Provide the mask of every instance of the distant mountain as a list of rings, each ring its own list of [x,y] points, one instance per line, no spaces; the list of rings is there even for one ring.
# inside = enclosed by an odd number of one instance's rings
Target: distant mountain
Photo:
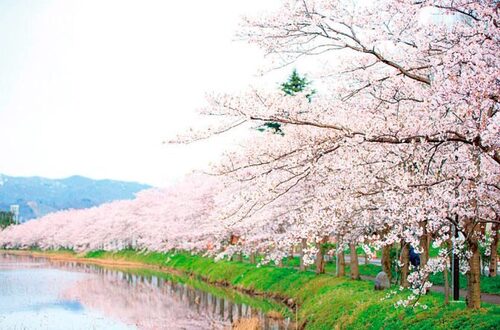
[[[80,176],[73,176],[63,179],[50,179],[39,177],[13,177],[0,174],[0,210],[9,210],[11,204],[16,204],[20,205],[20,220],[24,221],[42,216],[48,213],[65,209],[78,209],[91,207],[115,200],[128,199],[134,198],[135,194],[141,190],[150,188],[150,186],[138,183],[108,180],[95,180]]]

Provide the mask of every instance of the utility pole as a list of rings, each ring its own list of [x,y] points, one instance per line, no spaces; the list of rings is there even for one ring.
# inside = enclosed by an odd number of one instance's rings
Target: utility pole
[[[453,227],[454,234],[453,245],[453,251],[452,272],[452,276],[453,296],[453,300],[458,301],[460,298],[459,290],[460,288],[459,267],[459,257],[455,250],[456,250],[456,241],[458,237],[458,230],[455,224]],[[458,221],[458,216],[456,216],[456,220]]]

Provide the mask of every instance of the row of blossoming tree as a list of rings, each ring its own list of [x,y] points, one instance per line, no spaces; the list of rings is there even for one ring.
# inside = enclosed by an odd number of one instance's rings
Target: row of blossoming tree
[[[497,1],[391,0],[367,3],[338,0],[334,1],[284,1],[282,7],[271,15],[246,19],[240,35],[257,44],[282,65],[306,58],[322,60],[321,84],[326,92],[313,93],[307,89],[291,98],[288,92],[253,89],[239,94],[213,96],[203,114],[220,118],[220,126],[199,133],[180,137],[178,142],[189,142],[215,134],[221,134],[246,123],[273,124],[281,133],[254,138],[244,149],[229,153],[215,173],[241,185],[238,201],[225,207],[221,218],[229,219],[242,238],[239,244],[248,252],[273,242],[269,255],[284,256],[290,248],[305,241],[306,252],[321,253],[321,244],[334,236],[338,244],[354,247],[361,243],[381,248],[400,243],[406,256],[410,245],[422,251],[424,256],[421,268],[406,278],[423,292],[428,288],[428,273],[445,269],[452,249],[448,241],[454,236],[453,252],[462,255],[462,269],[468,273],[468,306],[476,309],[480,304],[480,244],[487,244],[489,227],[496,242],[500,217],[500,180],[499,49],[499,6]],[[431,239],[442,251],[438,258],[428,259],[428,247]],[[496,247],[494,245],[491,269],[496,273]],[[307,242],[315,242],[316,246],[308,247]]]
[[[498,104],[499,78],[499,10],[497,1],[380,1],[369,3],[338,0],[334,1],[284,1],[282,8],[274,14],[245,20],[241,35],[261,47],[272,57],[286,64],[302,58],[316,58],[324,63],[320,74],[323,90],[311,98],[312,92],[305,90],[302,95],[255,89],[235,95],[214,95],[203,114],[223,119],[218,127],[179,139],[186,142],[224,132],[248,122],[277,124],[280,134],[257,138],[242,151],[230,153],[216,173],[243,185],[238,203],[227,205],[224,218],[231,219],[245,241],[238,243],[248,250],[262,242],[273,241],[271,254],[281,258],[292,245],[313,241],[317,246],[306,250],[321,253],[320,244],[334,237],[339,245],[371,244],[377,247],[388,247],[395,243],[401,243],[405,260],[410,245],[421,249],[424,256],[421,269],[406,278],[425,292],[428,273],[445,269],[451,249],[446,247],[454,229],[458,233],[454,246],[455,253],[462,254],[463,270],[467,272],[469,289],[468,307],[479,308],[480,244],[486,242],[488,226],[492,227],[493,242],[497,240],[499,220],[500,144]],[[428,247],[431,237],[435,246],[443,247],[439,258],[428,259]],[[494,245],[491,271],[496,272],[496,247]]]
[[[316,93],[305,84],[292,92],[256,88],[236,94],[212,96],[202,114],[217,117],[218,126],[179,137],[174,143],[189,143],[247,125],[270,128],[256,130],[240,149],[226,153],[209,177],[193,176],[168,189],[142,192],[135,201],[122,201],[87,210],[59,212],[14,228],[9,228],[0,234],[0,245],[11,247],[39,246],[43,248],[70,247],[78,250],[136,248],[161,251],[180,249],[228,256],[243,254],[253,260],[257,254],[278,262],[297,251],[301,254],[301,269],[315,262],[318,273],[323,272],[324,242],[336,242],[334,253],[340,261],[339,276],[343,275],[344,247],[350,247],[351,277],[358,278],[356,246],[362,246],[368,253],[381,248],[385,270],[390,248],[396,244],[401,247],[402,286],[410,286],[419,294],[428,290],[428,274],[447,269],[451,252],[461,255],[461,269],[468,274],[468,307],[480,307],[480,245],[491,246],[492,272],[496,273],[496,245],[500,219],[500,182],[499,47],[499,11],[497,1],[433,0],[382,0],[368,4],[360,1],[288,0],[276,13],[244,20],[240,35],[258,45],[282,65],[306,58],[324,63],[316,81],[323,87]],[[409,268],[408,253],[410,246],[422,253],[422,265],[417,269]],[[441,251],[437,258],[428,258],[430,242]]]

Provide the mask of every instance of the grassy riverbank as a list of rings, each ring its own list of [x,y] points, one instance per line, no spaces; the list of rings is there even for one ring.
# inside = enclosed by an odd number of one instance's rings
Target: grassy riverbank
[[[346,278],[337,278],[330,275],[317,276],[309,272],[302,273],[292,268],[279,268],[272,266],[257,267],[247,263],[223,261],[215,262],[208,258],[186,254],[139,253],[130,249],[116,253],[95,251],[79,257],[96,260],[105,260],[119,262],[132,262],[174,269],[202,279],[207,282],[226,285],[245,292],[279,298],[298,306],[297,317],[308,329],[330,329],[338,327],[344,329],[398,329],[402,328],[417,329],[494,329],[500,327],[500,307],[484,304],[482,309],[475,311],[465,310],[465,302],[454,302],[447,306],[443,305],[443,295],[432,293],[421,298],[420,303],[429,306],[425,310],[420,307],[413,309],[394,308],[394,303],[402,297],[401,295],[384,300],[386,292],[375,292],[371,281],[353,281]]]
[[[480,280],[481,292],[500,295],[500,276],[490,277],[481,275]],[[369,264],[359,264],[359,272],[361,276],[375,277],[382,269],[381,265]],[[444,277],[442,272],[430,275],[430,281],[436,285],[444,285]],[[299,258],[295,257],[290,259],[285,259],[284,264],[285,266],[298,268],[300,262]],[[328,262],[325,266],[325,270],[327,273],[334,274],[336,273],[336,267],[335,262]],[[460,289],[467,289],[467,277],[460,273]],[[345,267],[346,274],[350,274],[350,267],[348,263]],[[448,280],[450,284],[452,280],[451,271],[448,275]],[[310,270],[314,270],[315,265],[311,265]],[[397,277],[397,274],[393,272],[393,277]]]
[[[176,283],[181,283],[187,285],[192,288],[209,293],[214,297],[221,299],[228,299],[236,304],[243,304],[258,309],[269,316],[279,318],[284,317],[293,318],[294,316],[292,311],[284,304],[274,300],[259,296],[252,296],[230,288],[212,285],[202,280],[195,277],[158,270],[143,268],[123,268],[117,267],[116,269],[124,273],[128,273],[145,277],[146,278],[151,278],[152,276]]]

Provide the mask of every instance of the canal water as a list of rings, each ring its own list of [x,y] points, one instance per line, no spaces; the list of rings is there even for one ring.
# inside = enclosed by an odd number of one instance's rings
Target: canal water
[[[0,254],[0,329],[179,329],[230,329],[237,320],[257,320],[262,329],[274,329],[278,330],[295,328],[288,319],[280,320],[271,318],[256,306],[275,304],[275,302],[263,301],[228,290],[209,286],[204,283],[161,274],[142,270],[122,270],[75,262],[57,261],[41,258]]]

